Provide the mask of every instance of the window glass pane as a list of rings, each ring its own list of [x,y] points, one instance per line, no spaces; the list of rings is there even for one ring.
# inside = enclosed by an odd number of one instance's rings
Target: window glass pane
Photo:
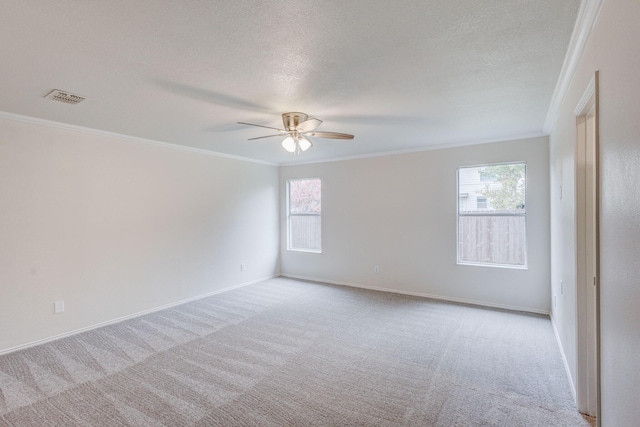
[[[469,263],[496,264],[522,266],[526,265],[525,216],[497,216],[485,215],[479,216],[467,215],[459,217],[459,229],[458,233],[459,243],[459,261]]]
[[[458,261],[464,263],[488,264],[522,266],[526,266],[526,220],[525,213],[526,167],[525,162],[458,168]]]
[[[290,245],[289,249],[300,250],[317,251],[321,250],[321,215],[292,215],[290,218]]]
[[[289,208],[288,223],[288,249],[318,252],[321,251],[321,179],[288,180],[288,204]]]
[[[289,182],[289,204],[290,214],[321,214],[321,179],[310,179],[308,180],[294,180]]]
[[[460,168],[458,180],[459,184],[459,213],[483,211],[481,212],[525,213],[525,163],[514,163],[512,164],[503,164],[475,167]]]

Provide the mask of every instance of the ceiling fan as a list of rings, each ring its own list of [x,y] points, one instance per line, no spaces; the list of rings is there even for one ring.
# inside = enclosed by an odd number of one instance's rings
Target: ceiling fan
[[[278,132],[277,134],[268,135],[254,138],[249,138],[249,140],[254,140],[279,136],[286,136],[281,145],[289,152],[297,154],[310,148],[314,145],[308,137],[313,137],[335,139],[353,139],[354,135],[333,132],[313,131],[323,122],[316,118],[309,118],[307,114],[299,112],[290,112],[282,114],[284,129],[243,122],[238,122],[238,124],[260,127],[274,130]]]

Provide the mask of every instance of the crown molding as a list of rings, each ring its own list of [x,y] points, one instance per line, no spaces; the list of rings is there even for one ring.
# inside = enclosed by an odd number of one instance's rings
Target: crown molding
[[[595,23],[604,0],[582,0],[567,52],[564,61],[551,101],[543,127],[543,131],[549,135],[557,119],[561,105],[566,95]]]
[[[299,162],[283,163],[279,164],[282,167],[294,166],[351,160],[353,160],[407,154],[445,149],[462,147],[502,142],[537,138],[550,136],[542,132],[536,132],[527,134],[513,135],[482,140],[476,140],[439,144],[416,148],[401,150],[388,151],[358,155],[331,158],[327,159],[313,160]]]
[[[121,139],[128,141],[183,151],[265,165],[281,167],[362,159],[389,156],[468,146],[516,140],[530,139],[549,136],[542,132],[517,135],[513,135],[488,139],[439,144],[416,148],[381,152],[316,160],[289,163],[285,162],[277,163],[221,153],[197,148],[137,137],[75,125],[0,111],[0,119],[5,119],[84,133],[94,135]]]
[[[0,119],[5,119],[33,124],[94,135],[106,137],[116,138],[128,141],[177,150],[242,161],[272,166],[279,166],[279,164],[271,162],[216,152],[198,148],[148,139],[80,126],[22,115],[0,111]]]

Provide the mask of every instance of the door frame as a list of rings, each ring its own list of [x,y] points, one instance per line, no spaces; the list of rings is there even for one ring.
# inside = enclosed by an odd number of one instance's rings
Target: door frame
[[[598,72],[597,70],[574,111],[576,118],[575,182],[576,242],[576,350],[576,402],[580,412],[597,417],[597,424],[600,425],[600,278],[599,264],[600,256],[599,225],[600,195],[599,150],[599,99]]]

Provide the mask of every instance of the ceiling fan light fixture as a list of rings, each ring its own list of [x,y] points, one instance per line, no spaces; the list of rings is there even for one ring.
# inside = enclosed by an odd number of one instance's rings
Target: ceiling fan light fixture
[[[312,145],[311,141],[303,136],[302,135],[299,139],[299,146],[302,151],[305,151],[311,147]]]
[[[298,155],[303,152],[314,146],[312,142],[306,135],[313,137],[333,139],[353,139],[354,135],[334,132],[314,131],[323,121],[316,118],[309,118],[307,114],[298,112],[290,112],[282,114],[284,129],[244,122],[238,122],[238,124],[253,126],[270,129],[277,131],[278,133],[259,137],[249,138],[249,140],[256,140],[265,138],[280,137],[285,136],[285,138],[281,143],[282,147],[288,152]]]
[[[293,137],[289,136],[282,141],[282,145],[285,150],[291,153],[292,153],[296,152],[297,144]]]

